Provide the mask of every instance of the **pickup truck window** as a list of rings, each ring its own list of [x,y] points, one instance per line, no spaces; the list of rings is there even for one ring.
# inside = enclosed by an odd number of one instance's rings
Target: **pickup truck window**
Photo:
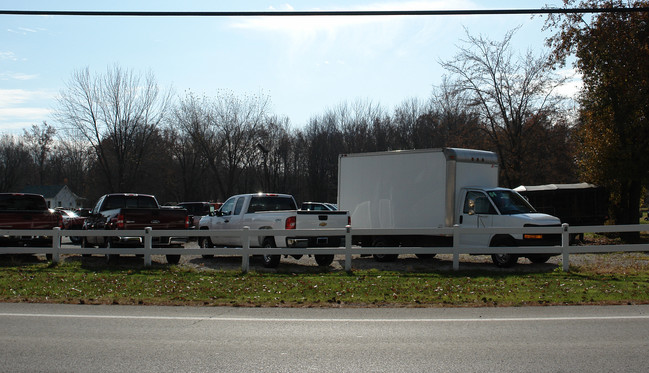
[[[225,202],[221,208],[220,211],[222,215],[231,215],[233,211],[236,198],[232,197]]]
[[[120,195],[118,196],[108,196],[102,209],[103,210],[110,210],[124,208],[158,208],[156,202],[153,198],[146,196],[126,196]]]
[[[234,213],[235,215],[239,215],[243,207],[243,204],[245,200],[246,199],[242,197],[238,199],[236,203]]]
[[[252,213],[262,211],[275,211],[294,210],[298,209],[293,199],[291,198],[276,196],[261,196],[259,197],[255,196],[251,198],[250,205],[248,209],[248,213]]]
[[[47,210],[47,206],[44,199],[39,195],[18,195],[4,194],[0,196],[0,210],[18,210],[41,211]]]

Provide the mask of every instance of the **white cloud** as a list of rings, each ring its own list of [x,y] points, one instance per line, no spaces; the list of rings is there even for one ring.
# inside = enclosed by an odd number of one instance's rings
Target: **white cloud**
[[[347,47],[355,53],[364,54],[380,51],[392,50],[406,43],[418,43],[424,40],[428,43],[432,40],[444,38],[446,31],[444,26],[448,20],[436,18],[436,22],[429,22],[430,17],[396,16],[305,16],[303,17],[247,17],[235,19],[230,25],[236,29],[253,31],[258,35],[269,35],[276,41],[289,50],[289,55],[294,57],[308,50],[314,49],[323,54],[331,48]],[[434,10],[476,8],[473,2],[466,0],[455,1],[441,0],[399,1],[380,2],[344,8],[324,9],[303,8],[298,9],[288,4],[283,5],[280,10],[286,11],[315,10],[381,11],[398,10]],[[287,38],[289,41],[278,39],[277,36]],[[416,27],[414,38],[412,26]]]
[[[17,58],[13,52],[9,51],[0,51],[0,60],[4,60],[17,61]]]
[[[33,91],[18,89],[0,89],[0,132],[9,132],[27,128],[34,124],[39,124],[47,120],[51,117],[51,109],[48,108],[53,101],[55,95],[53,92],[45,90],[37,90]]]
[[[235,28],[259,31],[282,32],[290,34],[300,34],[318,32],[333,32],[342,28],[356,25],[379,24],[383,26],[394,21],[407,22],[414,18],[409,16],[361,16],[357,17],[343,16],[306,16],[302,17],[246,17],[235,20],[231,25]],[[427,1],[381,2],[346,8],[324,9],[296,9],[288,4],[282,5],[282,11],[304,10],[311,11],[341,10],[356,11],[424,10],[434,10],[476,8],[471,1],[462,0],[458,1],[438,0]]]
[[[23,81],[35,79],[39,76],[36,74],[29,74],[21,73],[7,72],[3,72],[5,73],[0,73],[0,80],[19,80]]]
[[[0,89],[0,108],[6,108],[31,102],[52,99],[56,94],[47,90],[35,90],[11,89]]]

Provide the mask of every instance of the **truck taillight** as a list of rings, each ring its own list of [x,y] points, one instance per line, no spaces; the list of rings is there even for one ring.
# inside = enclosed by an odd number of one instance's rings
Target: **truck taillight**
[[[190,225],[190,220],[189,216],[186,216],[185,219],[185,229],[189,229]]]
[[[116,221],[116,225],[117,229],[124,229],[125,225],[125,221],[124,216],[123,214],[119,214],[117,217]]]
[[[348,216],[348,221],[347,225],[351,226],[351,216]]]
[[[291,216],[286,219],[285,225],[285,229],[296,229],[296,216]]]

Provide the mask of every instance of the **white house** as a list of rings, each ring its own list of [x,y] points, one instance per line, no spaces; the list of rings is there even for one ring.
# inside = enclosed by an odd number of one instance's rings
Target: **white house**
[[[35,186],[28,186],[22,189],[20,193],[30,193],[43,195],[43,196],[47,202],[49,208],[63,207],[66,208],[78,208],[82,207],[83,198],[80,197],[73,193],[67,185],[53,185],[39,186],[33,185]]]

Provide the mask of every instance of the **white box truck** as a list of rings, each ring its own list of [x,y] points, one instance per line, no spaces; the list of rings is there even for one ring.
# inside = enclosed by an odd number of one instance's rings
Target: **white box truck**
[[[512,190],[498,187],[498,159],[495,153],[486,151],[454,148],[433,149],[350,154],[339,155],[338,196],[339,209],[349,211],[353,228],[379,229],[442,228],[457,225],[464,227],[553,227],[562,224],[558,218],[545,214],[537,213],[525,199]],[[485,234],[460,234],[460,243],[463,247],[526,246],[551,246],[560,244],[560,235],[520,234]],[[451,247],[453,242],[452,235],[353,236],[354,243],[363,246],[388,247],[404,246]],[[514,265],[521,255],[536,263],[544,263],[551,255],[520,252],[515,254],[493,254],[492,259],[497,266],[506,267]],[[396,260],[397,255],[374,255],[378,261]]]

